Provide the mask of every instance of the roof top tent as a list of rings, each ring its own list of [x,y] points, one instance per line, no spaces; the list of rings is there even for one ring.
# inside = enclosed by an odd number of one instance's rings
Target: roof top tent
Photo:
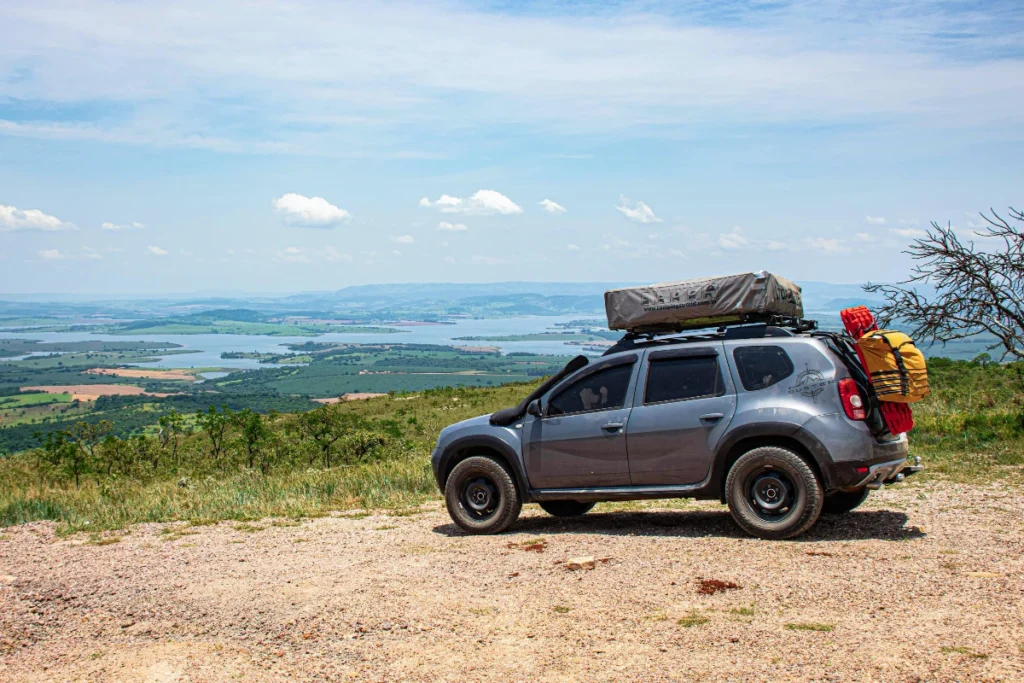
[[[718,277],[700,278],[613,290],[604,293],[609,329],[626,331],[631,335],[646,335],[669,334],[687,330],[756,322],[799,321],[803,315],[801,288],[789,280],[765,271]]]

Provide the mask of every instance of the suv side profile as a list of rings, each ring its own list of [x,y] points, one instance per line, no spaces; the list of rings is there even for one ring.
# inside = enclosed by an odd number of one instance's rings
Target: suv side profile
[[[719,334],[621,343],[591,364],[580,356],[515,408],[453,424],[441,432],[431,460],[436,480],[454,522],[469,533],[499,533],[516,521],[523,503],[535,502],[553,516],[573,516],[587,513],[597,502],[665,498],[721,499],[738,525],[749,534],[766,539],[788,539],[809,530],[821,513],[846,513],[861,504],[871,490],[919,471],[920,466],[907,466],[908,440],[886,431],[849,361],[826,333],[808,334],[765,325],[729,328]]]

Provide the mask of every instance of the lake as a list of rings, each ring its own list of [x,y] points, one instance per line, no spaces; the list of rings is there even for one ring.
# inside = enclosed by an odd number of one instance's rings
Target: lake
[[[582,352],[581,347],[561,341],[531,341],[513,342],[455,341],[455,337],[478,336],[506,336],[561,331],[555,324],[590,318],[578,315],[565,316],[536,316],[507,318],[458,320],[455,324],[397,327],[401,332],[390,334],[329,333],[314,337],[295,337],[219,334],[181,335],[111,335],[86,333],[22,332],[0,332],[0,339],[32,339],[47,342],[66,342],[95,340],[164,342],[177,344],[194,353],[159,356],[159,367],[187,369],[210,367],[249,369],[261,367],[259,360],[246,358],[221,359],[223,352],[292,353],[285,345],[310,341],[356,343],[400,343],[499,347],[503,353],[524,352],[559,355],[576,355]],[[595,324],[603,327],[604,320],[594,318]]]

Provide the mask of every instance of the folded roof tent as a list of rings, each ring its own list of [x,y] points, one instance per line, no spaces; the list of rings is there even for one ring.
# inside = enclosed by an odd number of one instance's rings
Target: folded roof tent
[[[613,290],[604,293],[609,329],[624,330],[634,334],[653,334],[748,322],[768,321],[774,318],[803,318],[801,288],[785,278],[763,271],[750,273],[694,279]]]

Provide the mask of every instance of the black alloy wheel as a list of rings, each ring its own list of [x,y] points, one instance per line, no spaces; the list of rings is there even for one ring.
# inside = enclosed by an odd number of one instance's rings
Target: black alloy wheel
[[[765,521],[776,522],[781,520],[793,511],[797,494],[794,486],[785,473],[767,466],[763,471],[751,473],[748,477],[746,486],[748,497],[756,514]]]
[[[522,504],[514,478],[505,464],[494,457],[483,455],[469,457],[454,466],[445,483],[445,502],[452,520],[464,531],[474,534],[490,534],[499,533],[509,527],[519,516]]]
[[[501,494],[496,485],[487,475],[482,475],[468,480],[462,486],[460,499],[469,514],[479,521],[485,521],[495,514],[499,506]]]
[[[809,462],[793,451],[780,446],[763,446],[754,448],[740,456],[729,470],[725,485],[726,502],[735,521],[744,531],[759,538],[776,540],[794,537],[808,530],[817,520],[821,512],[824,494],[820,480]]]

